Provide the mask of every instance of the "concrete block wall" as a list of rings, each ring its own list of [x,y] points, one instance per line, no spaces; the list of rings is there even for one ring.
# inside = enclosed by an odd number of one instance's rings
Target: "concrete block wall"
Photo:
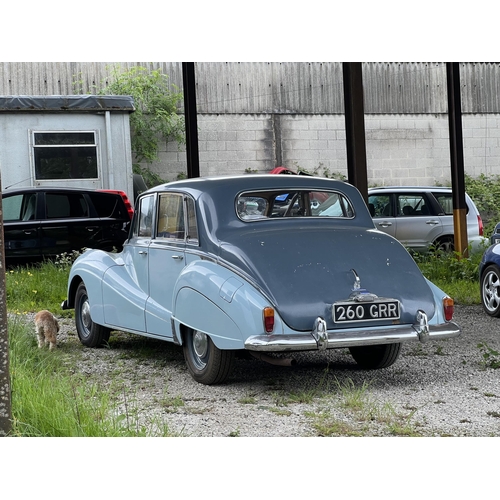
[[[279,164],[295,170],[299,168],[322,175],[342,175],[347,177],[347,160],[345,139],[345,123],[343,115],[281,115],[261,114],[229,115],[198,115],[200,171],[202,176],[253,173],[266,173]],[[369,185],[447,185],[451,184],[450,161],[449,128],[447,115],[373,115],[365,115],[366,148]],[[463,115],[463,135],[465,172],[474,177],[484,174],[493,176],[500,175],[500,115],[487,114],[475,115]],[[186,150],[179,150],[176,143],[166,143],[160,154],[160,162],[148,167],[167,181],[175,180],[180,173],[186,174]]]

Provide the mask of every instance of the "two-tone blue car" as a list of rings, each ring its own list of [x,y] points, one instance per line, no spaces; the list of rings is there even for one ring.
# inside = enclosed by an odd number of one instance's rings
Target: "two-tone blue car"
[[[231,374],[236,351],[246,351],[271,362],[285,353],[292,359],[295,352],[342,348],[348,348],[357,364],[366,369],[388,368],[399,357],[402,342],[452,338],[460,334],[460,327],[452,321],[454,301],[423,276],[407,250],[394,238],[376,229],[363,198],[355,187],[345,182],[310,176],[245,175],[230,177],[197,178],[165,184],[146,191],[137,199],[129,236],[120,254],[89,249],[75,261],[70,272],[67,298],[61,307],[75,310],[76,329],[82,344],[92,347],[106,344],[113,329],[169,341],[182,346],[187,366],[193,378],[203,384],[222,383]]]

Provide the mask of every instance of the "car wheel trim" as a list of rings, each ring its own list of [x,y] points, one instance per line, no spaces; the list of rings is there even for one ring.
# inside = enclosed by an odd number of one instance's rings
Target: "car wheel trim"
[[[191,353],[192,362],[195,366],[197,370],[202,371],[206,368],[209,358],[210,353],[209,342],[208,336],[204,333],[194,329],[190,337],[189,344],[189,349]]]
[[[87,299],[86,298],[82,304],[81,311],[81,317],[82,323],[86,332],[90,332],[92,326],[92,322],[90,314],[90,307],[89,303]]]
[[[202,359],[206,356],[208,349],[208,340],[206,334],[202,333],[203,332],[196,331],[193,337],[193,345],[194,351],[198,358]]]
[[[485,277],[483,283],[483,288],[484,304],[487,309],[494,312],[498,309],[500,303],[499,286],[500,285],[499,278],[495,272],[489,271]]]

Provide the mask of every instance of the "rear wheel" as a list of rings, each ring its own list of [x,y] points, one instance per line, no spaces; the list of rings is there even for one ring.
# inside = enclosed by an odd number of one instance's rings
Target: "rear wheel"
[[[500,317],[500,268],[496,265],[492,264],[486,268],[481,277],[481,285],[480,289],[481,295],[481,299],[485,312],[489,315],[495,317]]]
[[[189,371],[194,380],[200,383],[207,385],[222,383],[226,380],[233,368],[235,355],[234,351],[218,349],[208,335],[197,330],[187,329],[184,339],[183,346],[184,357]]]
[[[440,251],[446,253],[455,251],[454,250],[454,240],[453,236],[445,236],[436,241],[435,245],[435,249],[436,251]]]
[[[396,361],[400,354],[402,343],[394,343],[391,344],[351,347],[349,349],[352,356],[356,362],[361,368],[368,369],[377,369],[389,367]]]
[[[109,339],[111,330],[93,322],[90,315],[90,305],[85,285],[82,281],[77,289],[75,297],[75,321],[77,333],[82,344],[88,347],[99,347],[107,343]]]

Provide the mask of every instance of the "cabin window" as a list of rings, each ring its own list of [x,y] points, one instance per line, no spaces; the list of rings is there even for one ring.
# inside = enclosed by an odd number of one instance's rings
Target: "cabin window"
[[[74,179],[98,179],[97,140],[95,131],[65,131],[63,132],[33,132],[33,150],[35,173],[35,180]]]

